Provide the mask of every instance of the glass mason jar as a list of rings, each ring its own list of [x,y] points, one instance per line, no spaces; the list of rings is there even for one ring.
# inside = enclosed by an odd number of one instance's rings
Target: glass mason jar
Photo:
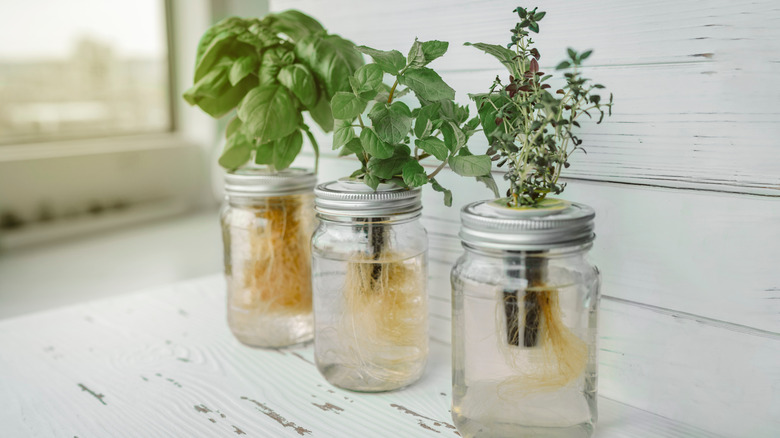
[[[596,396],[597,376],[597,314],[599,298],[599,271],[584,258],[592,244],[594,211],[586,205],[565,202],[562,209],[530,212],[501,206],[494,201],[480,201],[466,206],[462,211],[461,239],[465,252],[452,269],[453,305],[452,336],[453,358],[453,418],[462,437],[592,437],[597,414]]]
[[[318,369],[328,382],[338,387],[355,391],[376,392],[401,388],[418,380],[424,371],[428,353],[427,266],[427,235],[419,220],[421,213],[420,188],[411,190],[383,184],[375,192],[360,182],[342,180],[319,185],[315,190],[315,207],[320,223],[312,238],[315,336],[315,356]]]
[[[315,226],[312,192],[317,179],[313,173],[302,169],[288,169],[274,173],[266,169],[248,168],[228,172],[225,177],[226,198],[221,214],[227,294],[227,317],[230,328],[235,337],[244,344],[259,347],[281,347],[299,343],[312,339],[313,331],[310,255],[310,238]]]

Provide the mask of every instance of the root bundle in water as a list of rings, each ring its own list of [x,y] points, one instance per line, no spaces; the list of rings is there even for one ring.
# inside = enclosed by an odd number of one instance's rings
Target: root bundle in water
[[[343,366],[354,366],[356,372],[371,379],[388,383],[387,387],[402,386],[421,373],[427,357],[427,312],[426,281],[423,255],[402,259],[394,254],[386,253],[357,255],[348,263],[344,287],[344,312],[340,320],[339,332],[341,338]]]
[[[231,307],[239,309],[248,316],[255,317],[268,314],[298,314],[311,312],[310,245],[309,239],[313,224],[312,214],[305,210],[311,208],[307,202],[309,198],[304,194],[291,196],[266,198],[265,203],[248,210],[234,210],[233,215],[241,214],[244,218],[233,221],[229,229],[231,253],[228,279],[231,287]]]
[[[502,291],[497,318],[499,333],[506,333],[499,341],[506,339],[506,344],[500,342],[500,348],[508,364],[512,367],[516,375],[501,382],[498,386],[499,396],[503,398],[521,397],[526,394],[557,390],[566,386],[578,379],[584,372],[588,358],[588,345],[564,324],[558,289],[547,287],[544,281],[547,263],[530,257],[526,264],[527,270],[528,288],[520,291]]]

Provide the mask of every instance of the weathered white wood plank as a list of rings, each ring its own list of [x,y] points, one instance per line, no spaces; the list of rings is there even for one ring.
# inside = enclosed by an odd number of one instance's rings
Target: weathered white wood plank
[[[0,321],[0,428],[5,436],[183,436],[316,437],[357,436],[390,437],[457,436],[450,419],[450,374],[449,347],[433,341],[428,370],[420,382],[404,390],[383,394],[358,394],[329,387],[313,365],[311,345],[296,348],[276,350],[253,349],[239,344],[230,334],[224,319],[225,289],[221,274],[136,294]],[[720,436],[601,397],[598,438],[699,437]]]
[[[628,2],[607,0],[579,5],[561,1],[545,2],[541,9],[548,10],[538,42],[543,69],[551,69],[564,55],[566,46],[575,45],[580,49],[595,48],[587,73],[616,94],[615,115],[599,127],[585,123],[581,133],[588,156],[576,156],[569,177],[635,183],[671,187],[684,186],[701,189],[780,196],[780,154],[776,146],[780,133],[780,114],[775,104],[780,98],[780,88],[774,82],[780,74],[780,10],[769,0],[747,4],[726,1],[708,2],[705,7],[699,2]],[[460,103],[468,103],[467,93],[485,92],[496,75],[508,76],[496,60],[472,48],[461,46],[464,41],[504,42],[516,18],[509,12],[516,6],[514,2],[435,1],[422,3],[410,0],[357,6],[347,0],[325,3],[308,0],[272,2],[272,10],[298,8],[317,17],[331,30],[364,44],[384,49],[408,47],[414,36],[450,41],[450,53],[435,62],[435,67],[457,92]],[[479,135],[473,141],[477,150],[486,141]],[[327,146],[329,139],[320,137]]]

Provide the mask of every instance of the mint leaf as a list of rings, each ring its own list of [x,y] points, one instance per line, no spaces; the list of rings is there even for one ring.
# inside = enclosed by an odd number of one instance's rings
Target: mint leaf
[[[444,202],[446,207],[451,207],[452,203],[452,192],[439,184],[435,179],[431,179],[430,181],[434,190],[438,192],[444,193]]]
[[[415,121],[414,131],[415,137],[421,138],[429,135],[432,130],[432,120],[438,117],[440,107],[440,103],[435,103],[421,107]]]
[[[387,180],[392,178],[397,175],[401,174],[405,164],[412,159],[409,154],[408,150],[402,151],[400,147],[391,158],[381,159],[375,157],[371,158],[367,164],[367,168],[371,174],[381,179]]]
[[[415,40],[407,56],[407,64],[412,68],[421,67],[426,64],[425,57],[423,51],[422,44],[417,40]]]
[[[411,69],[407,70],[404,74],[398,77],[400,83],[407,86],[414,91],[416,95],[428,101],[451,100],[455,99],[455,91],[445,83],[439,75],[434,71],[428,68],[423,67],[421,68]]]
[[[387,51],[383,51],[364,46],[357,46],[356,49],[360,52],[365,54],[371,56],[375,63],[381,67],[386,72],[395,75],[406,66],[406,61],[401,53],[397,50]]]
[[[518,69],[515,60],[516,53],[503,46],[483,43],[467,43],[469,42],[463,44],[467,46],[472,46],[493,56],[503,64],[514,77],[521,77],[522,75]]]
[[[278,171],[289,167],[302,148],[302,136],[301,131],[297,130],[288,136],[277,140],[273,150],[273,165]]]
[[[237,168],[247,162],[251,156],[254,146],[250,140],[245,137],[242,133],[238,132],[228,138],[223,151],[218,161],[219,164],[223,167],[231,170]]]
[[[337,92],[333,97],[331,101],[331,108],[333,113],[333,117],[337,119],[353,120],[365,110],[367,102],[362,100],[353,93],[345,92]]]
[[[339,156],[343,156],[348,155],[353,153],[357,155],[361,155],[363,153],[363,149],[361,141],[359,138],[354,138],[347,142],[344,146],[339,152]]]
[[[363,179],[366,185],[373,189],[375,192],[380,182],[379,178],[371,174],[366,174]]]
[[[438,160],[443,161],[449,156],[449,151],[444,142],[438,138],[434,137],[427,137],[415,140],[415,145],[419,148],[437,158]]]
[[[333,144],[332,145],[333,150],[335,150],[342,146],[346,144],[355,137],[354,129],[352,128],[350,120],[336,120],[334,124]]]
[[[411,128],[412,120],[410,113],[407,116],[408,106],[406,112],[402,107],[397,105],[389,107],[378,103],[373,106],[368,116],[372,120],[373,126],[378,137],[383,141],[392,144],[396,144],[401,142],[405,139]]]
[[[394,151],[392,146],[381,140],[371,127],[367,127],[362,129],[360,136],[360,140],[364,150],[374,157],[382,159],[392,157]]]
[[[278,73],[277,78],[281,84],[287,88],[307,107],[313,106],[317,103],[318,95],[318,89],[314,77],[307,67],[301,64],[292,64],[282,68]]]
[[[492,143],[494,138],[504,132],[504,128],[495,123],[499,114],[498,110],[511,101],[507,97],[493,94],[488,95],[472,95],[471,98],[475,101],[483,131],[489,143]]]
[[[403,166],[402,173],[403,179],[406,184],[411,187],[419,187],[425,185],[428,181],[427,175],[424,168],[415,160],[411,159]]]
[[[457,125],[450,121],[445,121],[441,126],[441,130],[444,138],[444,142],[447,148],[454,154],[466,144],[466,136]]]
[[[229,75],[229,83],[234,86],[248,75],[256,70],[259,62],[258,58],[254,56],[244,56],[235,60],[231,67]]]
[[[245,132],[254,137],[259,138],[262,143],[284,137],[298,129],[302,122],[302,118],[293,101],[287,89],[277,84],[258,87],[251,90],[241,102],[237,112],[244,125]]]
[[[496,198],[500,197],[498,187],[493,177],[492,172],[482,176],[476,176],[476,180],[486,185],[488,189],[490,189],[493,193]]]
[[[457,174],[463,176],[482,176],[488,174],[491,169],[491,159],[486,155],[482,155],[476,156],[472,155],[470,156],[454,156],[449,158],[449,167]]]
[[[368,64],[361,67],[355,72],[354,77],[356,81],[357,88],[356,93],[360,93],[377,89],[382,84],[383,76],[383,71],[379,65],[375,64]]]
[[[442,56],[447,52],[449,43],[441,41],[435,40],[431,40],[422,43],[422,49],[424,56],[426,65],[435,59]]]

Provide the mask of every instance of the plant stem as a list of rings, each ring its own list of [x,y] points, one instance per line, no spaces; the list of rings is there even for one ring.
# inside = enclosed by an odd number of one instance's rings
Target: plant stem
[[[387,104],[390,104],[392,101],[393,95],[396,88],[399,83],[397,79],[396,79],[390,91],[389,96],[387,102]]]

